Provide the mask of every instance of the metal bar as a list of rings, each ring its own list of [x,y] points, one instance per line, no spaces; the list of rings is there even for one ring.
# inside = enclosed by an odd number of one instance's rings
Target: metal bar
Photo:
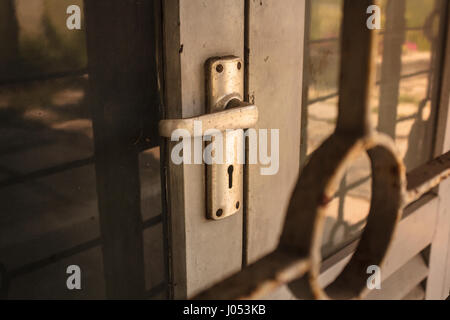
[[[400,75],[400,79],[404,79],[418,76],[426,74],[429,74],[433,72],[435,70],[431,69],[427,69],[429,70],[424,70],[411,73],[402,75]]]
[[[450,176],[450,152],[449,152],[441,156],[414,170],[407,174],[407,193],[405,197],[405,203],[410,203],[417,200],[426,193],[430,191],[444,180]]]
[[[335,97],[337,97],[339,96],[339,92],[336,92],[328,95],[322,96],[319,97],[308,101],[308,105],[310,105],[325,101]]]
[[[239,299],[241,300],[261,298],[283,285],[295,279],[303,276],[309,267],[309,263],[307,259],[300,257],[294,252],[287,252],[279,249],[259,260],[228,279],[212,287],[193,298],[199,300],[209,300],[213,299],[222,300]]]
[[[286,251],[280,248],[249,267],[198,295],[195,299],[205,300],[206,299],[258,299],[263,297],[277,288],[295,279],[302,277],[309,268],[309,261],[299,256],[294,252]],[[408,192],[413,193],[416,198],[432,188],[445,178],[450,176],[450,152],[424,166],[415,170],[408,175]],[[322,265],[321,272],[323,272],[336,262],[336,258],[329,258]],[[354,251],[357,245],[358,241],[354,241],[349,246],[342,249],[342,252]],[[333,256],[343,256],[339,252]],[[418,189],[423,192],[417,193]],[[411,188],[415,188],[414,192]]]
[[[310,51],[310,36],[312,20],[312,0],[305,0],[305,19],[306,19],[304,32],[305,36],[304,46],[303,53],[303,85],[302,97],[301,110],[301,122],[300,127],[301,131],[300,140],[300,168],[302,168],[306,162],[307,157],[308,143],[308,120],[309,116],[308,111],[308,107],[311,103],[309,101],[310,75],[310,64],[311,60]]]
[[[313,39],[309,41],[310,46],[311,45],[324,43],[331,42],[336,42],[340,40],[340,37],[328,37],[330,38],[325,38]],[[403,28],[402,31],[407,31],[405,32],[414,31],[422,31],[425,29],[422,25],[422,27],[411,27]],[[377,34],[381,36],[387,35],[385,31],[382,31]]]
[[[342,192],[347,192],[360,186],[371,179],[371,175],[363,178],[362,178],[359,180],[346,186],[343,190],[341,187],[337,193],[336,193],[335,197],[340,196]]]
[[[312,105],[321,102],[334,98],[339,96],[339,92],[335,92],[330,94],[318,97],[308,101],[308,105]],[[433,71],[432,69],[428,69],[428,70],[417,71],[417,72],[406,74],[399,77],[401,79],[405,79],[422,75],[427,74],[428,74]],[[380,80],[376,82],[376,85],[379,85],[383,82]]]
[[[35,271],[44,268],[49,265],[80,253],[84,252],[101,245],[101,238],[99,237],[94,239],[84,242],[73,247],[56,253],[49,256],[33,262],[27,264],[19,267],[12,270],[7,273],[9,278],[13,279]]]
[[[425,75],[429,74],[433,72],[433,69],[429,69],[427,70],[423,70],[407,74],[401,75],[399,77],[399,81],[401,80],[410,78],[418,76]],[[378,85],[382,84],[382,80],[380,80],[376,82],[376,85]]]
[[[29,173],[18,176],[16,176],[0,181],[0,189],[14,185],[27,182],[33,180],[47,177],[47,176],[60,173],[69,170],[89,165],[94,163],[94,157],[89,157],[89,158],[77,160],[70,162],[58,165],[52,167],[39,170]]]
[[[367,17],[366,10],[373,2],[369,0],[364,0],[360,1],[344,1],[344,14],[342,28],[341,57],[341,69],[339,90],[340,94],[338,122],[336,132],[349,133],[363,135],[370,130],[369,120],[369,102],[370,92],[373,81],[373,56],[374,33],[365,27]]]
[[[412,115],[411,115],[398,118],[396,122],[398,123],[407,121],[411,120],[415,120],[417,118],[417,114],[416,113]]]
[[[52,254],[46,257],[15,268],[11,270],[3,270],[2,281],[0,281],[0,287],[11,280],[36,271],[62,260],[76,255],[102,245],[101,237],[98,237],[91,240],[86,241],[72,247]],[[159,224],[162,220],[162,215],[158,215],[145,221],[142,226],[143,230],[150,228]],[[7,288],[2,288],[0,291],[6,290],[7,295]],[[156,285],[152,290],[160,286],[161,285]],[[9,281],[3,281],[5,277]],[[165,286],[168,286],[165,281]],[[159,289],[155,290],[159,292]],[[2,266],[1,262],[0,266]]]

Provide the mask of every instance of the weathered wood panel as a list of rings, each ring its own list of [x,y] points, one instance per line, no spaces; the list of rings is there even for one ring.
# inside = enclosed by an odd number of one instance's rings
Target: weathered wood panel
[[[165,105],[167,118],[182,118],[205,114],[205,87],[204,64],[208,58],[215,56],[232,55],[244,57],[244,2],[237,0],[228,1],[172,0],[165,0],[163,4],[164,20],[165,66]],[[170,150],[170,144],[166,155],[168,182],[168,207],[170,219],[171,265],[172,282],[175,298],[185,298],[191,296],[212,283],[240,270],[242,263],[242,215],[239,214],[220,221],[207,220],[205,212],[205,165],[192,165],[176,166],[172,164],[167,154]]]
[[[266,166],[249,165],[248,174],[248,198],[246,210],[246,232],[247,236],[246,257],[246,263],[251,263],[274,249],[278,242],[292,190],[297,180],[299,171],[300,137],[300,121],[302,93],[303,47],[305,20],[305,1],[293,0],[279,1],[275,0],[247,1],[248,36],[247,40],[248,52],[248,97],[250,102],[254,102],[259,107],[259,118],[258,129],[279,129],[279,171],[274,175],[262,176],[259,169]],[[277,150],[271,149],[272,156]]]

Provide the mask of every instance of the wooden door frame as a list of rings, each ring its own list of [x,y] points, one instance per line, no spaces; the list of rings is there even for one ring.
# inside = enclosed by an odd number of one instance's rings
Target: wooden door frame
[[[448,297],[450,288],[450,188],[450,181],[447,180],[442,182],[436,192],[439,199],[436,228],[431,246],[431,250],[429,260],[429,272],[426,289],[426,299],[444,299]],[[446,25],[444,39],[443,52],[441,61],[442,65],[442,69],[441,84],[438,93],[440,95],[436,125],[435,157],[437,157],[449,151],[450,151],[450,46],[450,5],[447,3]]]
[[[205,218],[204,165],[173,165],[170,160],[171,142],[166,141],[164,146],[167,195],[171,286],[174,298],[187,298],[215,282],[239,270],[249,262],[253,261],[269,251],[276,245],[282,225],[291,190],[294,186],[299,168],[300,126],[300,113],[302,81],[303,21],[305,0],[289,0],[289,4],[275,0],[261,2],[235,0],[221,1],[162,0],[163,18],[165,118],[183,118],[204,113],[204,85],[203,64],[212,56],[235,55],[245,59],[245,95],[248,101],[258,103],[260,118],[258,128],[275,129],[284,129],[281,139],[280,174],[268,178],[260,176],[258,165],[246,166],[246,174],[243,212],[221,221],[209,221]],[[275,20],[285,32],[281,35],[278,29],[272,27]],[[278,192],[274,193],[266,188],[267,183],[277,188]],[[226,260],[217,254],[225,251]],[[254,229],[262,230],[257,234],[251,235]],[[299,30],[291,29],[291,25],[297,25]]]
[[[165,165],[164,170],[167,189],[167,209],[169,236],[169,256],[171,296],[176,299],[183,299],[193,295],[210,284],[240,270],[242,265],[243,221],[241,213],[220,221],[211,221],[206,219],[205,206],[205,174],[204,165],[174,165],[170,160],[170,149],[175,144],[166,140],[164,149]],[[205,114],[205,95],[204,64],[208,58],[215,56],[232,55],[244,57],[244,3],[240,0],[220,1],[162,0],[163,32],[164,85],[165,117],[175,119]]]

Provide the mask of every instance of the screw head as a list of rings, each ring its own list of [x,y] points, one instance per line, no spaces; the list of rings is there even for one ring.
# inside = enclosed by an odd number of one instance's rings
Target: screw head
[[[223,210],[222,209],[218,209],[216,213],[217,218],[218,217],[221,217],[223,214]]]
[[[239,209],[240,205],[240,203],[238,200],[236,203],[236,209]]]
[[[241,62],[238,62],[237,64],[237,68],[239,71],[242,67],[242,66]]]
[[[224,68],[222,64],[218,64],[216,67],[216,71],[219,73],[223,72]]]

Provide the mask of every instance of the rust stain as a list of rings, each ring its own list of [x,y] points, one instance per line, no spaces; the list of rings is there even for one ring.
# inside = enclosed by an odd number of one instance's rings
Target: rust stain
[[[329,205],[332,202],[333,198],[328,196],[325,194],[323,194],[319,204],[321,207],[325,207]]]

